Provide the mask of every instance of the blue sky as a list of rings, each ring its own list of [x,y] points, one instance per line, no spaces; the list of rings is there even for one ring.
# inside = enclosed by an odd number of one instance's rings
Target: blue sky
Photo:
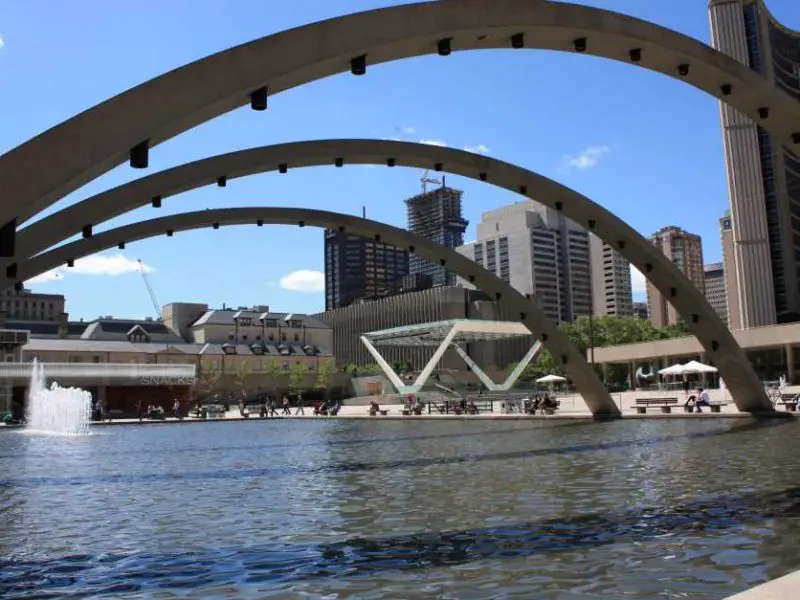
[[[266,114],[241,108],[161,145],[151,152],[151,172],[222,152],[281,142],[334,137],[402,138],[413,141],[430,140],[461,148],[480,148],[491,156],[534,169],[590,196],[647,234],[671,223],[702,235],[706,263],[720,260],[718,219],[728,207],[717,102],[694,88],[642,69],[591,57],[540,51],[495,50],[411,59],[371,68],[367,77],[337,76],[272,97]],[[213,52],[291,27],[337,15],[394,4],[385,0],[226,0],[224,10],[218,0],[140,0],[134,4],[102,1],[6,0],[0,4],[0,116],[0,154],[57,123],[143,81]],[[272,226],[227,228],[183,233],[137,243],[84,262],[74,272],[30,286],[37,291],[66,294],[70,317],[91,319],[106,314],[139,318],[154,314],[142,277],[132,268],[138,258],[153,269],[150,276],[159,301],[201,301],[213,306],[267,304],[277,310],[312,313],[325,307],[316,272],[323,269],[322,232]],[[210,187],[169,199],[161,210],[142,209],[101,227],[115,226],[141,219],[203,208],[266,205],[317,207],[358,214],[365,205],[370,218],[405,227],[404,198],[420,192],[419,169],[331,168],[298,169],[286,175],[269,174],[232,181],[225,189]],[[583,4],[600,6],[656,22],[707,42],[710,34],[704,0],[584,0]],[[463,189],[470,240],[482,212],[520,199],[516,195],[452,175],[447,184]],[[142,175],[123,166],[64,199],[57,207]],[[788,26],[800,30],[800,14],[796,0],[770,0],[769,9]]]

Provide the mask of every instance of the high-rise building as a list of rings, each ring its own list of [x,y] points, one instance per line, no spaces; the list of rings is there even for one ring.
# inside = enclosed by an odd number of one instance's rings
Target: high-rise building
[[[647,320],[649,316],[648,313],[648,306],[646,302],[633,302],[632,311],[633,309],[633,316],[638,319]]]
[[[628,316],[633,316],[632,285],[631,278],[630,263],[609,245],[593,234],[589,234],[593,307],[593,314],[599,316],[605,315]]]
[[[705,295],[712,307],[723,322],[727,325],[728,320],[727,297],[723,262],[705,265],[704,270],[704,275]]]
[[[407,206],[408,224],[409,231],[449,248],[453,249],[463,244],[463,235],[469,222],[462,217],[462,191],[447,187],[444,184],[440,187],[405,200]],[[444,266],[433,264],[413,254],[409,259],[410,273],[416,275],[429,275],[434,286],[455,284],[455,275],[449,272]]]
[[[726,292],[726,304],[729,329],[737,330],[742,328],[739,304],[739,293],[738,280],[736,276],[734,248],[731,218],[729,214],[720,219],[720,232],[723,262],[723,267]]]
[[[660,230],[651,236],[652,243],[660,249],[693,284],[703,293],[705,289],[702,244],[700,236],[689,233],[677,227],[669,226]],[[660,328],[669,325],[677,325],[680,321],[680,317],[676,310],[653,284],[648,281],[647,286],[648,310],[649,318],[654,327]]]
[[[556,322],[572,321],[577,316],[590,314],[592,306],[588,232],[558,212],[533,201],[529,200],[483,213],[481,222],[477,225],[477,240],[456,250],[511,284],[520,293],[534,295],[545,315]],[[461,279],[461,285],[469,285]]]
[[[741,328],[747,328],[800,320],[800,257],[794,248],[800,247],[800,159],[749,118],[722,103],[721,116],[732,221],[733,263],[728,280],[736,280]],[[762,0],[708,0],[713,47],[746,65],[800,101],[800,33],[787,30],[771,16]]]
[[[367,238],[335,230],[326,230],[324,234],[325,246],[325,267],[326,311],[347,306],[358,301],[382,297],[388,294],[399,285],[403,277],[409,273],[409,256],[407,251]]]

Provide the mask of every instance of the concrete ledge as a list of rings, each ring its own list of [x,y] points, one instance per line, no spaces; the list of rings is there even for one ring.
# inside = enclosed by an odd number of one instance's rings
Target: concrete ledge
[[[787,600],[800,597],[800,571],[796,571],[785,576],[766,583],[729,597],[728,600]]]

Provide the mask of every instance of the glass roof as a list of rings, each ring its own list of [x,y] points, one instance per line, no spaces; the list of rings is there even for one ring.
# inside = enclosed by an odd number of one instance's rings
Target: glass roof
[[[494,321],[471,319],[457,319],[404,326],[384,330],[365,333],[364,336],[377,346],[439,346],[453,328],[458,329],[452,343],[466,343],[524,336],[531,336],[530,332],[525,325],[519,322]]]

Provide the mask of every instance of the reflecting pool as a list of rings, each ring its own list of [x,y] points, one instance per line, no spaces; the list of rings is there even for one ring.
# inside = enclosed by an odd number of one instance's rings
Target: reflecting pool
[[[89,437],[56,438],[17,431],[0,431],[0,596],[5,599],[107,596],[117,598],[488,598],[720,598],[800,568],[800,421],[709,419],[588,421],[342,420],[308,419],[174,425],[97,427]]]

